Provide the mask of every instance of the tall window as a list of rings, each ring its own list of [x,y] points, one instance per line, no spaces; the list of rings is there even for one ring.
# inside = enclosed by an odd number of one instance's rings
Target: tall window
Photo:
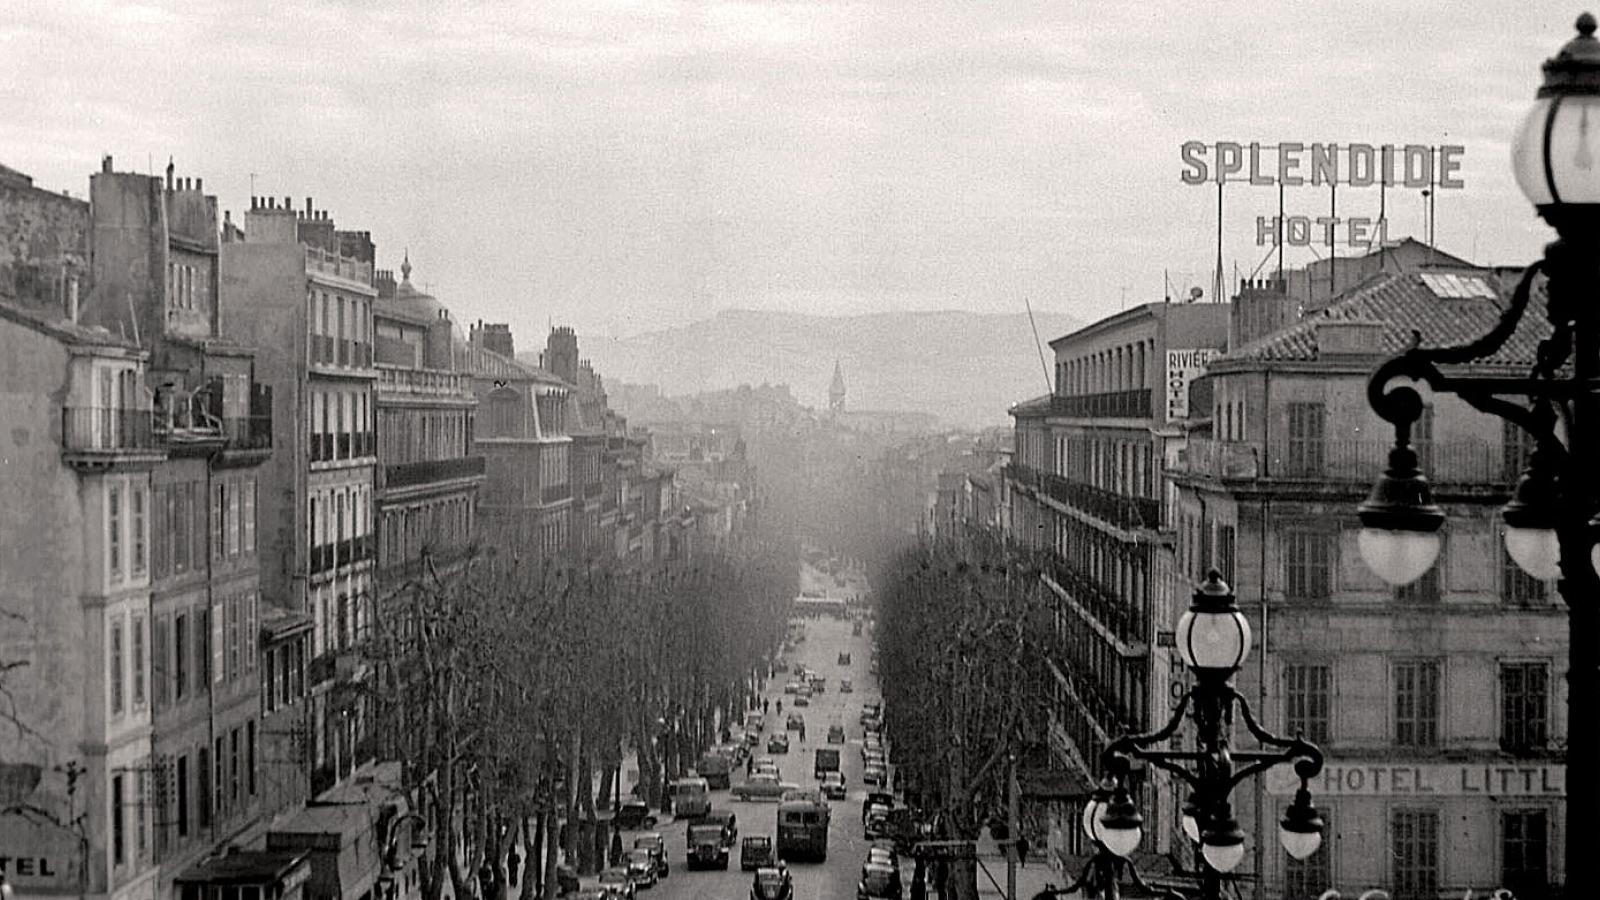
[[[139,575],[146,571],[148,557],[146,520],[147,516],[147,489],[142,486],[133,486],[130,490],[130,508],[131,513],[130,528],[131,569],[134,574]]]
[[[1439,873],[1439,815],[1435,810],[1400,809],[1393,811],[1391,821],[1391,848],[1394,871],[1393,876],[1394,900],[1435,900],[1438,891]]]
[[[122,485],[112,483],[108,488],[108,505],[107,510],[108,532],[108,559],[110,574],[115,578],[122,575],[122,549],[123,545],[122,524]]]
[[[1525,469],[1536,442],[1527,431],[1509,421],[1504,421],[1502,428],[1502,467],[1501,480],[1507,482],[1515,482]]]
[[[247,788],[250,796],[255,796],[257,789],[257,747],[256,724],[253,718],[248,721],[246,726],[247,778]]]
[[[221,560],[226,550],[225,535],[226,515],[227,511],[225,482],[218,482],[215,486],[211,508],[211,516],[210,531],[212,547],[210,556],[214,560]]]
[[[1325,456],[1324,433],[1325,409],[1321,402],[1293,402],[1288,405],[1288,439],[1284,461],[1286,470],[1283,474],[1292,477],[1320,475],[1323,470]]]
[[[1330,845],[1335,832],[1332,826],[1332,816],[1326,807],[1319,811],[1324,821],[1324,839],[1318,850],[1305,860],[1298,860],[1286,854],[1285,883],[1284,896],[1290,898],[1319,898],[1332,887],[1331,859],[1332,853]]]
[[[125,819],[126,811],[124,775],[116,773],[111,780],[111,832],[112,853],[114,865],[121,866],[127,862],[126,851]]]
[[[1332,577],[1333,536],[1326,532],[1307,529],[1295,529],[1284,533],[1285,594],[1291,599],[1324,599],[1330,596]]]
[[[153,703],[157,710],[164,709],[170,701],[171,696],[170,647],[170,623],[164,614],[154,619],[151,626],[152,635],[151,672]]]
[[[125,705],[125,674],[126,658],[123,623],[120,614],[115,614],[110,624],[108,688],[110,696],[110,707],[113,715],[122,715]]]
[[[191,558],[192,496],[192,486],[186,483],[173,485],[169,489],[168,502],[171,509],[170,514],[173,524],[172,542],[173,546],[173,570],[176,574],[185,572],[190,568]]]
[[[1331,712],[1331,667],[1327,665],[1307,664],[1286,665],[1284,672],[1285,682],[1284,692],[1285,702],[1284,726],[1290,735],[1300,735],[1311,742],[1325,745],[1329,741]]]
[[[1429,748],[1438,746],[1440,703],[1440,665],[1435,660],[1417,660],[1398,663],[1394,666],[1395,700],[1395,742],[1402,747]]]
[[[1501,885],[1519,897],[1542,897],[1547,890],[1548,856],[1548,830],[1547,815],[1544,810],[1521,810],[1501,813]]]
[[[1221,574],[1223,579],[1231,585],[1234,584],[1236,545],[1236,528],[1232,525],[1220,525],[1217,529],[1216,547],[1214,551],[1215,565]]]
[[[242,528],[240,517],[241,513],[240,504],[240,492],[238,484],[233,484],[227,492],[227,555],[231,558],[237,557],[239,553]]]
[[[147,687],[145,661],[146,657],[146,621],[143,615],[135,614],[131,621],[131,665],[132,701],[135,708],[142,708],[147,703]]]
[[[1501,747],[1509,752],[1522,753],[1545,748],[1547,743],[1549,665],[1543,662],[1501,663],[1500,670],[1501,702]]]
[[[180,612],[175,615],[173,630],[173,676],[175,701],[181,702],[185,698],[188,686],[189,658],[189,621],[186,613]]]
[[[190,776],[188,760],[188,756],[179,756],[176,765],[176,829],[178,837],[185,837],[189,834],[190,788]]]

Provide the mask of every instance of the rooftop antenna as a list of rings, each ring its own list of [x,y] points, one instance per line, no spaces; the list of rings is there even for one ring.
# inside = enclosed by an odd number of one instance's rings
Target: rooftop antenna
[[[1034,336],[1036,346],[1041,364],[1042,372],[1046,381],[1047,393],[1054,393],[1054,385],[1051,378],[1049,365],[1046,361],[1036,322],[1029,299],[1024,295],[1023,299],[1027,310],[1031,328]]]

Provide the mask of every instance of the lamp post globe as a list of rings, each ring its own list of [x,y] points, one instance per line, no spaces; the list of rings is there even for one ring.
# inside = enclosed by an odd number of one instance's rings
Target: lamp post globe
[[[1544,79],[1532,108],[1526,113],[1512,141],[1512,166],[1517,182],[1525,195],[1546,219],[1563,218],[1566,213],[1587,211],[1591,216],[1600,206],[1600,167],[1595,166],[1597,153],[1590,134],[1590,119],[1600,117],[1600,41],[1595,40],[1596,19],[1586,12],[1575,21],[1578,35],[1543,65]]]
[[[1358,535],[1358,546],[1365,563],[1384,581],[1397,586],[1408,584],[1418,579],[1434,565],[1443,544],[1439,532],[1445,518],[1443,510],[1434,503],[1426,480],[1421,474],[1415,452],[1408,445],[1400,444],[1390,449],[1388,464],[1366,500],[1358,508],[1358,515],[1363,526]],[[1395,393],[1404,395],[1406,403],[1421,403],[1411,388],[1403,388]]]
[[[1100,818],[1112,795],[1109,789],[1103,786],[1094,791],[1090,799],[1085,805],[1081,819],[1081,827],[1086,837],[1095,842],[1102,842],[1100,830]]]
[[[1295,799],[1280,822],[1279,837],[1281,845],[1290,856],[1297,860],[1305,860],[1315,853],[1322,844],[1324,823],[1318,812],[1312,804],[1309,790],[1303,787],[1297,791]]]
[[[1179,653],[1186,665],[1198,672],[1233,672],[1243,664],[1251,649],[1252,633],[1249,623],[1237,606],[1233,593],[1218,571],[1213,568],[1194,593],[1191,606],[1179,619],[1175,636]]]
[[[1201,836],[1201,829],[1199,818],[1201,810],[1198,797],[1191,793],[1182,808],[1181,823],[1182,830],[1191,844],[1199,843]]]
[[[1560,576],[1560,548],[1556,530],[1559,523],[1561,506],[1558,486],[1542,451],[1536,451],[1528,469],[1518,481],[1511,500],[1501,511],[1505,527],[1504,541],[1508,553],[1516,564],[1532,577],[1542,580],[1551,580]]]
[[[1243,859],[1245,836],[1231,812],[1231,806],[1224,801],[1219,807],[1210,827],[1202,833],[1201,842],[1202,856],[1213,870],[1225,874],[1236,868]]]
[[[1111,852],[1122,858],[1128,858],[1142,839],[1142,816],[1132,802],[1126,787],[1119,785],[1115,791],[1112,800],[1102,808],[1098,824],[1101,843]]]

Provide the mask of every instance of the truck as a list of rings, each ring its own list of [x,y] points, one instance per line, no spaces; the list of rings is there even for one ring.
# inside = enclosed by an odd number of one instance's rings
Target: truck
[[[840,753],[839,748],[816,748],[814,758],[814,778],[821,780],[828,772],[839,772],[841,768]]]
[[[733,764],[732,758],[716,749],[703,754],[696,768],[696,772],[700,777],[705,779],[711,789],[728,789],[730,785],[730,775]]]

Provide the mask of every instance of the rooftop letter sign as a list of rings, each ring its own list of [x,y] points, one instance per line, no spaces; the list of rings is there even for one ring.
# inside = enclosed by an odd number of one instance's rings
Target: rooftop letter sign
[[[1189,185],[1232,184],[1280,188],[1279,216],[1256,217],[1256,246],[1300,246],[1344,244],[1364,250],[1387,242],[1387,222],[1381,197],[1379,216],[1339,217],[1331,199],[1328,216],[1286,215],[1282,207],[1282,189],[1301,186],[1326,187],[1333,195],[1340,185],[1348,188],[1397,187],[1430,191],[1464,189],[1461,169],[1464,145],[1445,145],[1281,142],[1276,144],[1187,141],[1180,146],[1182,182]]]

